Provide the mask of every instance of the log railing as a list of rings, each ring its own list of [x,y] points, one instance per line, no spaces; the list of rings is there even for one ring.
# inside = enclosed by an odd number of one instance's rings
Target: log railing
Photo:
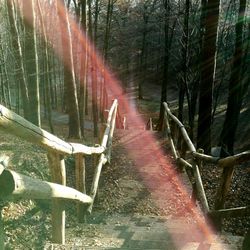
[[[196,149],[187,132],[183,124],[174,116],[169,108],[167,103],[163,103],[165,110],[165,117],[164,115],[166,129],[172,152],[178,165],[182,170],[185,169],[192,184],[193,190],[193,197],[197,197],[201,204],[203,210],[206,215],[208,215],[216,221],[216,225],[220,230],[222,218],[231,216],[232,217],[243,216],[250,215],[250,208],[246,206],[244,207],[230,208],[226,209],[224,208],[226,196],[228,194],[235,166],[239,164],[250,160],[250,151],[248,151],[235,155],[224,158],[214,157],[213,156],[204,154],[202,149]],[[200,173],[200,166],[207,163],[214,164],[223,169],[221,174],[220,183],[215,196],[215,207],[210,209]]]
[[[77,202],[77,212],[79,221],[83,221],[87,212],[91,213],[97,190],[102,167],[107,161],[110,161],[111,155],[112,139],[115,126],[118,103],[117,100],[114,100],[109,112],[102,140],[101,145],[92,147],[77,143],[71,143],[64,141],[42,129],[34,125],[18,115],[1,105],[0,106],[0,128],[25,140],[41,146],[47,151],[47,153],[52,182],[41,181],[15,172],[7,169],[5,165],[0,163],[0,199],[12,199],[16,197],[28,199],[52,199],[52,243],[65,244],[65,206],[63,200],[71,200]],[[86,195],[85,178],[85,155],[95,155],[99,157],[98,163],[95,167],[95,172],[91,188],[90,194]],[[75,159],[76,189],[71,188],[66,186],[66,171],[64,157],[67,155],[73,155]]]

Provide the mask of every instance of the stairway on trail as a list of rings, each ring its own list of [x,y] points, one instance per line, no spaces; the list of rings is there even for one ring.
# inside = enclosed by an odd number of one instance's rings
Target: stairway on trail
[[[197,249],[201,250],[234,249],[241,249],[240,247],[241,238],[234,236],[223,236],[219,237],[214,235],[212,244],[207,241],[196,240],[201,238],[201,235],[195,233],[190,237],[186,237],[185,231],[196,231],[195,226],[185,223],[185,221],[177,219],[172,219],[168,217],[155,216],[129,215],[116,214],[108,215],[96,214],[95,212],[89,225],[77,226],[68,230],[68,235],[72,234],[77,235],[69,239],[65,245],[49,244],[44,249],[84,249],[88,250],[97,249],[131,249],[135,250],[140,249],[149,249],[153,250],[167,249],[172,250],[176,249],[189,250]],[[217,239],[223,242],[224,243],[217,243]],[[178,240],[178,244],[174,243]]]
[[[198,206],[194,206],[191,201],[191,188],[188,184],[187,178],[181,173],[176,173],[173,161],[163,148],[163,141],[156,132],[145,130],[145,119],[137,112],[136,97],[136,90],[132,83],[124,97],[128,102],[129,110],[125,115],[128,130],[116,130],[109,174],[103,178],[113,178],[114,191],[106,197],[106,202],[113,208],[109,209],[103,204],[92,212],[88,219],[88,224],[71,224],[66,229],[66,245],[47,244],[44,249],[124,249],[179,250],[212,250],[221,249],[232,250],[241,249],[242,237],[223,234],[224,235],[214,235],[207,226],[205,219]],[[99,197],[107,196],[104,185],[99,188]],[[113,176],[113,172],[119,173]]]
[[[131,129],[129,130],[120,130],[116,131],[116,141],[112,151],[113,159],[110,168],[114,164],[118,170],[121,169],[121,175],[116,179],[117,184],[121,190],[131,190],[119,198],[126,204],[131,203],[137,206],[138,194],[147,190],[150,194],[150,202],[155,204],[156,212],[153,211],[140,213],[131,210],[127,212],[114,209],[108,213],[101,211],[93,211],[92,215],[88,218],[88,224],[77,224],[71,225],[66,228],[66,245],[47,244],[45,249],[153,249],[175,249],[190,250],[241,249],[242,238],[235,236],[210,234],[209,229],[206,228],[206,222],[198,208],[192,206],[190,199],[190,189],[184,189],[182,184],[186,179],[179,174],[177,175],[171,159],[162,149],[161,141],[156,139],[156,133],[151,131],[146,131],[139,129]],[[125,148],[123,155],[127,162],[124,167],[124,162],[120,161],[116,156],[118,148]],[[131,170],[128,168],[133,168],[134,179],[129,178],[125,173]],[[106,187],[100,187],[100,192]],[[118,197],[117,203],[120,202]]]

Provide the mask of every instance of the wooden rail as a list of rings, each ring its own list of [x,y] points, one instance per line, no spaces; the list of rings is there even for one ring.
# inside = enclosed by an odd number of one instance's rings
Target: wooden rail
[[[220,228],[221,219],[225,217],[233,217],[250,215],[250,211],[249,207],[241,207],[224,209],[224,206],[226,197],[230,187],[235,165],[237,165],[250,160],[250,151],[242,152],[242,153],[224,158],[214,157],[213,156],[204,154],[202,149],[197,150],[191,140],[183,124],[174,116],[169,108],[167,103],[163,103],[165,110],[165,116],[164,116],[167,135],[169,139],[172,152],[177,163],[181,168],[186,170],[190,178],[191,182],[194,180],[193,186],[195,189],[193,192],[197,193],[198,198],[201,203],[204,212],[217,220],[217,224]],[[199,169],[200,169],[201,165],[207,163],[211,163],[216,165],[220,168],[224,168],[220,179],[220,183],[215,196],[215,205],[213,209],[210,209],[207,199]]]
[[[93,204],[97,190],[102,167],[111,157],[112,139],[116,121],[118,103],[115,99],[109,111],[105,129],[100,146],[90,147],[77,143],[72,143],[66,142],[42,129],[38,127],[1,105],[0,106],[0,128],[25,140],[41,146],[47,150],[48,159],[52,182],[40,181],[7,169],[4,161],[0,162],[0,199],[6,199],[18,197],[32,199],[52,199],[52,243],[65,244],[65,208],[63,200],[71,200],[77,202],[77,213],[80,222],[83,222],[87,211],[91,213]],[[92,184],[90,194],[86,195],[85,178],[85,155],[93,155],[99,155],[99,159],[98,163],[95,167],[95,173]],[[66,176],[65,163],[64,159],[65,155],[73,155],[75,159],[76,185],[76,189],[66,187]],[[0,236],[0,246],[2,243],[2,234]]]
[[[9,133],[13,134],[25,140],[30,142],[41,146],[47,150],[50,151],[56,152],[63,155],[83,154],[87,155],[103,153],[105,149],[103,146],[93,147],[89,147],[82,144],[76,143],[72,143],[66,142],[62,140],[54,135],[36,126],[20,116],[5,107],[0,104],[0,125],[1,129],[5,129]]]

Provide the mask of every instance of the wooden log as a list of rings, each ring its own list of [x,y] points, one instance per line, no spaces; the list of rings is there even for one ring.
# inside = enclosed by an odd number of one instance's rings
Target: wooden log
[[[8,166],[10,157],[4,154],[0,156],[0,165],[5,168],[9,167]]]
[[[227,218],[227,217],[231,218],[249,216],[250,214],[250,207],[246,206],[245,207],[241,207],[225,209],[215,210],[210,211],[209,214],[213,216],[214,217]]]
[[[106,127],[103,137],[101,144],[102,147],[106,148],[109,135],[110,131],[111,122],[113,114],[117,106],[117,100],[115,99],[110,109],[107,120]]]
[[[204,189],[202,182],[202,181],[198,166],[194,163],[192,165],[195,181],[196,188],[198,193],[198,196],[202,206],[205,213],[208,213],[209,211],[209,207],[208,203]],[[178,118],[173,115],[170,110],[166,102],[163,103],[164,106],[166,115],[170,117],[177,125],[178,126],[186,143],[188,148],[191,152],[196,152],[196,150],[190,138],[189,137],[187,132],[184,126],[178,119]]]
[[[113,114],[111,122],[111,127],[108,139],[107,146],[107,150],[106,157],[109,164],[111,162],[111,158],[112,142],[113,136],[116,120],[117,106],[116,106],[113,112]]]
[[[54,243],[65,244],[65,210],[62,203],[60,201],[53,199],[52,202],[52,242]],[[50,170],[51,170],[52,180],[54,182],[65,186],[66,184],[66,177],[65,162],[63,157],[57,153],[52,152],[48,152],[48,158]]]
[[[8,109],[1,105],[0,106],[0,128],[4,129],[8,132],[13,134],[25,140],[39,145],[50,151],[57,152],[61,154],[72,154],[76,153],[91,154],[96,153],[100,154],[104,151],[103,147],[94,148],[96,147],[89,147],[79,144],[73,143],[71,144],[62,140],[57,137],[38,127]]]
[[[5,169],[5,167],[4,166],[0,164],[0,176]]]
[[[188,169],[193,169],[193,168],[192,164],[191,164],[184,159],[182,158],[177,158],[177,163],[183,165],[185,167],[190,168]]]
[[[2,216],[2,207],[0,207],[0,249],[5,249],[4,244],[4,228]]]
[[[178,132],[177,127],[174,121],[168,117],[169,126],[171,135],[174,143],[176,146],[177,142]]]
[[[169,139],[170,145],[172,152],[174,155],[175,161],[178,157],[177,152],[175,147],[174,140],[173,140],[170,126],[168,118],[168,115],[165,111],[164,117],[165,123],[167,130],[167,135]]]
[[[89,214],[91,214],[93,206],[93,203],[95,199],[98,188],[99,181],[102,168],[102,167],[107,161],[104,154],[101,154],[100,158],[99,159],[97,167],[96,167],[94,175],[93,180],[91,187],[90,196],[92,198],[92,202],[89,206],[87,210]]]
[[[197,164],[199,169],[203,168],[203,159],[201,158],[197,158],[196,161]],[[196,150],[198,151],[197,152],[200,154],[204,154],[204,150],[200,148]]]
[[[190,138],[189,137],[187,132],[184,126],[178,119],[178,118],[173,115],[170,110],[166,102],[163,103],[163,104],[166,112],[177,125],[179,128],[183,136],[183,138],[186,142],[188,147],[191,152],[195,152],[196,150]]]
[[[76,154],[75,159],[75,165],[76,183],[76,189],[81,192],[81,193],[86,194],[85,177],[85,159],[83,155],[81,154]],[[86,206],[79,202],[78,201],[77,208],[77,213],[79,223],[86,222]]]
[[[193,168],[195,180],[195,183],[199,199],[201,203],[204,212],[206,215],[209,211],[209,207],[205,192],[202,182],[201,176],[197,164],[193,164]]]
[[[224,167],[229,167],[237,165],[250,160],[250,151],[247,151],[240,153],[236,155],[230,156],[219,160],[218,162],[218,166],[221,167],[226,168]]]
[[[99,160],[96,168],[95,171],[92,184],[91,187],[90,196],[92,199],[93,200],[87,210],[90,214],[92,211],[94,199],[95,199],[98,188],[99,181],[102,168],[103,165],[106,164],[107,160],[106,156],[102,153],[99,158]],[[112,123],[112,116],[113,118],[113,122],[115,122],[117,106],[117,100],[114,100],[114,101],[110,109],[107,120],[106,128],[104,132],[103,138],[101,144],[102,147],[106,148],[107,146],[108,140],[111,133],[113,134],[112,128],[113,130],[114,128],[114,127]]]
[[[192,154],[195,159],[199,159],[210,163],[216,164],[219,160],[220,158],[218,157],[214,157],[209,155],[203,154],[205,153],[196,152],[192,152]]]
[[[234,166],[229,166],[231,167],[224,168],[222,173],[219,186],[216,193],[215,200],[214,210],[219,210],[224,209],[225,200],[228,193],[233,175],[234,171]],[[219,231],[221,231],[222,227],[222,218],[221,216],[211,215],[214,223],[215,228]]]
[[[225,200],[228,193],[233,175],[234,171],[234,166],[229,166],[231,167],[224,168],[221,177],[220,184],[217,191],[215,199],[215,210],[223,209],[224,207]]]
[[[28,199],[42,199],[46,200],[54,198],[58,200],[67,200],[78,201],[82,203],[91,203],[92,199],[88,196],[72,188],[68,187],[58,184],[44,181],[35,179],[15,172],[11,170],[4,170],[0,177],[0,197],[3,199],[13,199],[17,198],[17,199],[21,198]]]

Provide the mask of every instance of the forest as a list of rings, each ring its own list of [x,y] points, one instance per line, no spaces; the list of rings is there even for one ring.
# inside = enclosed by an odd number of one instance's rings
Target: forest
[[[229,155],[234,153],[234,145],[237,140],[236,134],[241,112],[248,118],[249,98],[248,90],[249,80],[249,37],[250,33],[249,12],[249,4],[248,0],[234,1],[194,1],[186,0],[138,1],[109,0],[83,1],[11,1],[1,1],[1,103],[41,127],[41,119],[47,119],[53,132],[51,113],[53,109],[69,113],[69,138],[81,138],[84,134],[84,122],[86,114],[91,113],[95,125],[102,118],[102,107],[109,97],[108,83],[103,69],[91,54],[96,54],[99,59],[119,82],[124,92],[132,80],[136,87],[138,99],[143,99],[143,90],[149,82],[161,90],[161,102],[168,100],[168,89],[176,89],[178,103],[177,112],[178,118],[188,126],[190,135],[205,152],[210,152],[211,144],[222,147],[221,154]],[[211,135],[216,114],[222,112],[223,118],[217,140],[211,142]],[[159,103],[159,119],[156,127],[161,130],[163,113],[161,104]],[[87,45],[83,47],[80,36],[75,29],[85,36]],[[64,5],[69,11],[64,13]],[[92,101],[92,105],[88,105],[88,99]],[[94,135],[97,136],[97,124]],[[247,123],[245,129],[250,129]]]
[[[150,128],[160,132],[166,129],[164,119],[166,112],[163,103],[167,103],[174,114],[184,126],[195,147],[208,156],[224,158],[249,150],[250,142],[250,0],[0,0],[0,104],[18,114],[38,127],[44,129],[57,136],[62,137],[58,128],[58,122],[61,116],[66,121],[67,135],[63,135],[66,140],[88,144],[90,136],[95,143],[100,144],[104,124],[108,117],[108,112],[114,100],[118,102],[117,123],[123,124],[123,128],[133,130],[133,120],[128,120],[133,106],[128,99],[132,96],[140,115],[144,117],[145,129],[148,125],[147,121],[152,121]],[[242,198],[241,203],[233,202],[234,207],[249,202],[249,166],[245,162],[239,174],[236,170],[237,179],[233,179],[233,193],[244,187],[244,191],[238,197]],[[210,186],[216,186],[213,181],[220,175],[208,165],[202,176],[211,194]],[[250,222],[244,221],[233,233],[245,234]],[[40,176],[49,175],[36,169]],[[248,211],[250,207],[243,207]]]

